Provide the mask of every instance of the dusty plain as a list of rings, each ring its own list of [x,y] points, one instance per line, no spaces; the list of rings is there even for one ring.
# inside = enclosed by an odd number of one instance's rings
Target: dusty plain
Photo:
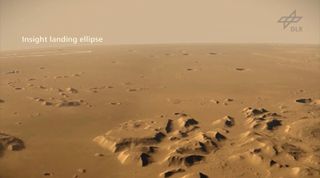
[[[130,45],[81,47],[54,49],[40,49],[0,52],[0,178],[39,178],[46,177],[69,178],[155,178],[159,177],[180,178],[239,178],[287,178],[320,177],[320,47],[315,45],[209,44],[173,44],[171,45]]]

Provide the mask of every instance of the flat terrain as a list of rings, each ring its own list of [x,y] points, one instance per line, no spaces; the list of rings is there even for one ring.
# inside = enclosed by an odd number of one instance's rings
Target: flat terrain
[[[264,45],[182,44],[176,45],[97,46],[56,49],[40,49],[0,52],[0,178],[38,178],[47,177],[70,178],[141,178],[164,177],[172,173],[170,178],[181,177],[237,178],[265,178],[320,177],[320,46],[302,45]],[[153,138],[155,133],[162,133]]]

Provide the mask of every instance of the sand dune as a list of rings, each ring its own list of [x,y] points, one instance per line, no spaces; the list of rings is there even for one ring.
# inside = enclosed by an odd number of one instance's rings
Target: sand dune
[[[168,167],[159,174],[160,177],[171,177],[176,174],[185,175],[181,177],[209,177],[205,174],[200,172],[202,167],[189,171],[189,167],[199,164],[208,164],[208,167],[213,167],[215,162],[206,161],[206,156],[215,156],[215,152],[221,151],[230,156],[226,161],[236,162],[253,166],[264,167],[267,175],[272,177],[281,171],[284,177],[296,176],[301,177],[309,176],[314,177],[320,176],[320,159],[319,150],[320,146],[319,142],[320,134],[319,135],[320,119],[300,119],[287,121],[286,129],[279,133],[273,133],[274,131],[283,127],[282,122],[283,116],[263,108],[255,108],[247,107],[242,111],[245,116],[242,128],[246,129],[236,137],[232,137],[233,143],[229,145],[222,141],[227,140],[229,131],[223,129],[231,129],[234,124],[234,118],[226,116],[221,120],[214,121],[214,127],[208,130],[202,130],[198,121],[184,114],[176,119],[169,119],[165,122],[159,123],[154,120],[145,120],[129,121],[124,123],[119,127],[109,131],[105,134],[94,139],[98,144],[116,154],[119,161],[123,164],[129,163],[139,165],[143,167],[152,164],[163,164]],[[210,170],[209,176],[214,177],[214,170]],[[217,121],[224,124],[217,128]],[[224,130],[223,133],[214,130]]]

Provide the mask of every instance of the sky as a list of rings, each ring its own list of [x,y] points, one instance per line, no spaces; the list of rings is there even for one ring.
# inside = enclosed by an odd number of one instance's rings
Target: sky
[[[180,43],[283,43],[320,44],[320,0],[202,0],[0,0],[0,50],[16,50],[29,48],[65,46],[74,45],[70,43],[44,43],[36,44],[31,42],[27,43],[22,41],[23,37],[41,36],[46,37],[78,37],[86,36],[103,38],[103,42],[94,44],[147,44]],[[289,16],[295,9],[297,17],[302,17],[299,22],[290,24],[287,28],[283,29],[283,24],[277,21],[283,16]],[[86,43],[77,43],[81,45]]]

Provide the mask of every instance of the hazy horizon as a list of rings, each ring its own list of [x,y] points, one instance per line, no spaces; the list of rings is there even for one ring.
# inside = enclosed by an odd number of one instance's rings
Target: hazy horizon
[[[320,44],[320,1],[316,0],[303,1],[299,0],[288,0],[280,1],[270,0],[256,1],[252,0],[236,1],[228,0],[224,1],[214,0],[195,1],[169,0],[160,1],[140,0],[131,1],[115,0],[73,0],[67,1],[31,0],[27,1],[11,0],[0,0],[0,50],[10,50],[34,48],[70,46],[75,43],[27,43],[22,41],[22,37],[42,36],[47,37],[79,37],[86,36],[103,38],[103,42],[94,45],[135,44],[161,44],[184,43],[251,43]],[[277,22],[281,17],[290,15],[296,9],[296,16],[302,18],[299,22],[290,24],[284,29],[283,24]],[[86,45],[90,43],[79,43],[76,45]]]

